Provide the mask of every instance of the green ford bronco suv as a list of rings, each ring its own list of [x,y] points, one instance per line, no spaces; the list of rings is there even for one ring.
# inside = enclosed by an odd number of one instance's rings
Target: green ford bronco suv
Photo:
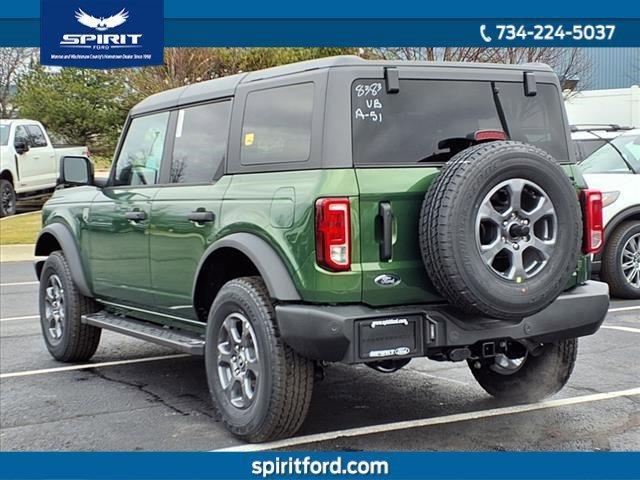
[[[474,377],[489,394],[513,401],[535,401],[558,391],[569,379],[577,354],[577,337],[593,334],[603,322],[609,303],[607,285],[589,280],[590,256],[602,242],[601,195],[588,189],[575,165],[558,79],[545,65],[518,66],[367,61],[354,57],[337,57],[284,66],[195,84],[151,96],[131,109],[107,181],[94,180],[91,164],[84,157],[64,157],[60,182],[73,188],[59,189],[43,209],[43,225],[34,253],[48,258],[37,263],[42,330],[48,351],[61,362],[87,361],[95,352],[104,328],[205,357],[207,382],[221,419],[233,434],[253,442],[292,436],[303,423],[310,401],[314,379],[327,362],[363,363],[382,372],[394,372],[415,357],[467,362]]]

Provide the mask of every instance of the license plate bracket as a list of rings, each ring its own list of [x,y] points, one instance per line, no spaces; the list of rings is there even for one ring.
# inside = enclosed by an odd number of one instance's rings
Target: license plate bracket
[[[408,315],[404,316],[386,317],[367,320],[357,321],[358,345],[358,356],[362,359],[379,360],[377,359],[412,356],[419,353],[422,320],[419,315]]]

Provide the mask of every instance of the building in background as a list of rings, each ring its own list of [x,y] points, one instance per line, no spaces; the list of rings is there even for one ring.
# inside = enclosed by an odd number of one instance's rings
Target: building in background
[[[579,79],[578,86],[578,90],[594,90],[626,88],[635,85],[640,85],[640,48],[584,48],[583,51],[589,66],[588,70],[585,74],[584,78]]]

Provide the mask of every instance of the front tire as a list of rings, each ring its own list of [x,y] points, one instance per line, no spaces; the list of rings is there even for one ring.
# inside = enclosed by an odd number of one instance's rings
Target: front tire
[[[0,218],[7,217],[16,214],[16,194],[12,184],[8,180],[0,179]]]
[[[93,356],[99,344],[101,335],[101,329],[93,326],[83,324],[81,320],[82,315],[95,312],[100,309],[94,300],[81,294],[77,289],[74,283],[69,265],[63,253],[57,251],[50,254],[45,263],[40,277],[39,302],[42,333],[47,349],[56,360],[69,363],[87,361]]]
[[[542,350],[534,355],[529,353],[519,361],[498,357],[485,362],[477,361],[469,361],[469,365],[473,375],[482,388],[492,396],[512,402],[533,402],[541,400],[560,391],[568,381],[573,370],[577,354],[578,343],[577,339],[569,339],[555,343],[542,345]]]
[[[306,416],[312,393],[314,368],[311,361],[297,354],[280,339],[274,308],[263,281],[258,277],[244,277],[227,282],[218,293],[210,310],[206,333],[205,359],[207,379],[216,410],[228,430],[238,437],[251,442],[262,442],[292,436],[301,426]]]
[[[634,221],[627,221],[617,227],[606,243],[602,258],[601,278],[609,284],[611,295],[621,298],[630,299],[640,299],[640,222]]]

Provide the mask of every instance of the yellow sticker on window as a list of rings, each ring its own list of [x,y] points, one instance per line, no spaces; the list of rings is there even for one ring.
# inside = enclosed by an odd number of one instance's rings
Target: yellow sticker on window
[[[244,145],[247,146],[251,146],[254,142],[254,133],[246,133],[244,139]]]

